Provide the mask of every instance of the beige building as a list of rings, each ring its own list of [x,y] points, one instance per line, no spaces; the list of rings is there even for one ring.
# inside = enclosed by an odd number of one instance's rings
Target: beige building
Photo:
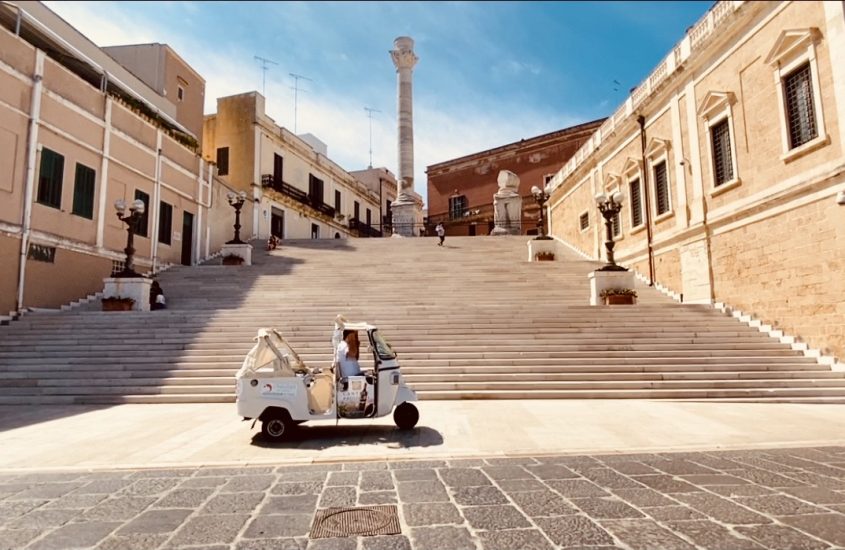
[[[351,171],[349,173],[374,193],[379,196],[379,224],[378,228],[382,231],[383,236],[390,236],[392,223],[392,203],[396,200],[398,187],[396,177],[391,171],[384,167],[379,167],[373,168],[371,167],[363,170]]]
[[[613,223],[617,260],[681,296],[685,302],[723,302],[805,340],[810,345],[845,359],[845,118],[845,16],[841,1],[783,2],[720,1],[693,27],[648,77],[554,177],[550,209],[553,234],[593,257],[603,257],[604,224],[595,205],[595,194],[622,190],[627,200]]]
[[[251,224],[241,223],[260,239],[267,239],[271,234],[283,239],[361,237],[380,236],[379,228],[380,197],[378,191],[369,188],[328,158],[326,145],[310,134],[298,136],[278,125],[265,113],[265,98],[255,91],[217,99],[217,113],[205,116],[203,157],[217,164],[220,176],[233,187],[248,193],[252,207],[243,210],[251,212]]]
[[[210,229],[228,223],[232,209],[219,197],[226,193],[215,180],[213,167],[202,160],[196,148],[200,130],[187,113],[201,112],[204,80],[174,54],[168,62],[177,74],[189,75],[194,95],[183,96],[183,106],[151,87],[39,2],[0,3],[0,259],[0,314],[29,307],[55,307],[103,289],[102,279],[123,263],[126,238],[125,225],[117,219],[113,205],[117,199],[142,200],[147,208],[135,239],[136,265],[140,271],[156,270],[167,264],[193,264],[219,248],[224,235]]]

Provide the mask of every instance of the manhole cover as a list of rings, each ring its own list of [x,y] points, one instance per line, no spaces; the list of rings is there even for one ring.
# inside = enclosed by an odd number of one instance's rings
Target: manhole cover
[[[316,513],[310,534],[311,539],[351,536],[367,536],[400,534],[401,532],[396,506],[374,506],[370,507],[342,508],[331,508],[320,510]]]

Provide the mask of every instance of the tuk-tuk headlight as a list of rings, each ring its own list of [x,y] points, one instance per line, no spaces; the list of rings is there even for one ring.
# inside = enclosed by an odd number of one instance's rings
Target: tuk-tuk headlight
[[[253,379],[250,381],[250,385],[253,387],[257,386],[258,384],[258,383],[257,379]]]

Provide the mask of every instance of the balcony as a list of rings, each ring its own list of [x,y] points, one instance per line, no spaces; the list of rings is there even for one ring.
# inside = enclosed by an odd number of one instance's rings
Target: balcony
[[[355,231],[359,237],[382,237],[382,232],[362,222],[356,218],[351,218],[349,221],[349,227],[351,231]]]
[[[311,196],[303,191],[280,179],[275,177],[271,174],[264,174],[261,181],[263,187],[268,187],[301,203],[309,207],[318,213],[333,218],[335,214],[335,209],[318,198]]]

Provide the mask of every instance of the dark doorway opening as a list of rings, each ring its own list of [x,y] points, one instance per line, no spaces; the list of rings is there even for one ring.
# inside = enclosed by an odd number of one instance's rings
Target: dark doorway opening
[[[185,211],[183,215],[182,240],[181,263],[188,266],[193,264],[193,231],[194,217],[192,213]]]

